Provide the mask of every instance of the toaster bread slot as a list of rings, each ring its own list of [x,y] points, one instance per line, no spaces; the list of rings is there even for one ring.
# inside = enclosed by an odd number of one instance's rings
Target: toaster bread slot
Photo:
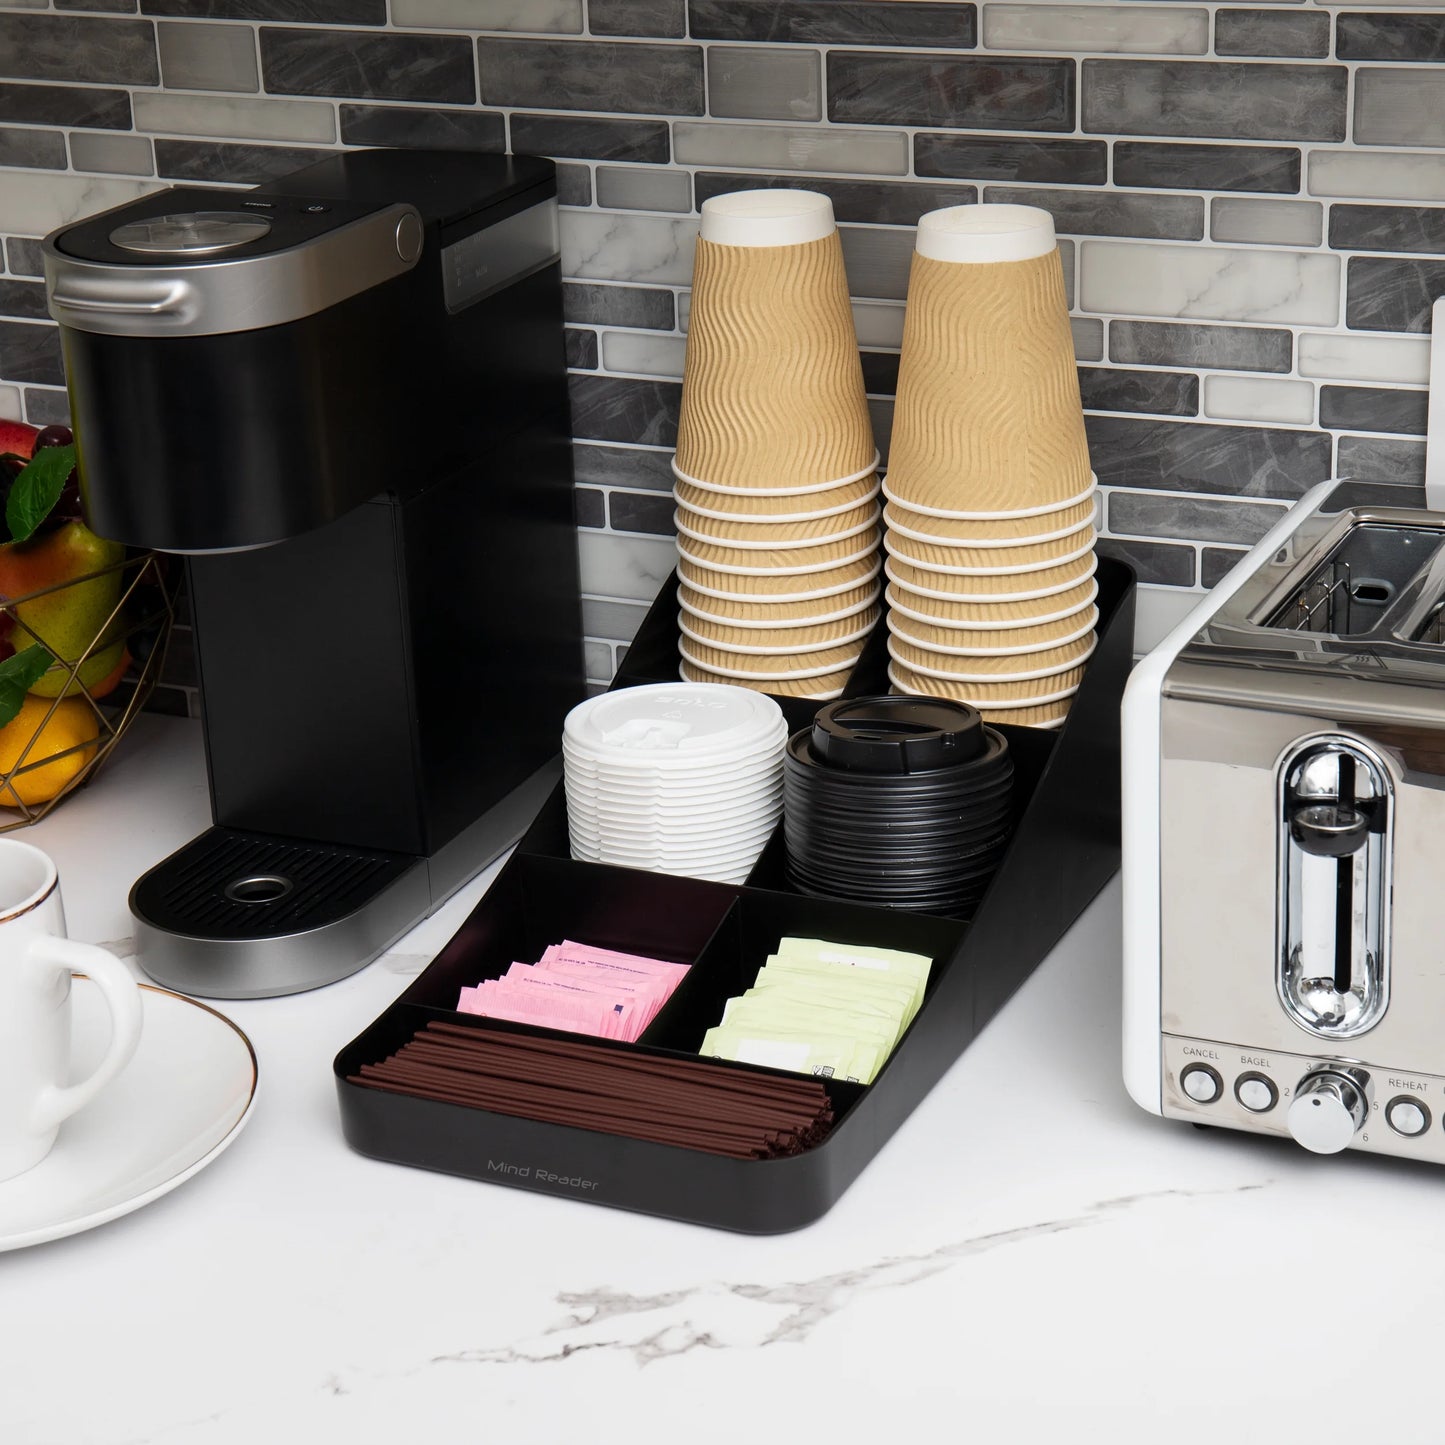
[[[1267,619],[1266,627],[1341,637],[1357,637],[1376,631],[1390,608],[1441,549],[1442,533],[1431,529],[1378,523],[1361,523],[1351,527],[1324,558],[1308,570],[1303,581]]]

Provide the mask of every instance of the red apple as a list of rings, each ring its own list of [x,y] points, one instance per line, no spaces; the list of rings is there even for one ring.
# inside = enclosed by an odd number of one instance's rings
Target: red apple
[[[36,439],[40,434],[41,429],[20,421],[0,417],[0,454],[14,453],[28,459],[32,456]]]

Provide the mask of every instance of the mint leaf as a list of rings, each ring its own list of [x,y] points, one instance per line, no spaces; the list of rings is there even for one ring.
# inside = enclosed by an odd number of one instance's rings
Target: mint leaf
[[[42,646],[34,644],[0,663],[0,727],[7,725],[18,715],[30,687],[34,685],[54,662],[52,655]]]
[[[28,539],[49,514],[63,490],[76,461],[75,445],[41,448],[15,478],[6,503],[5,516],[12,538],[18,542]]]

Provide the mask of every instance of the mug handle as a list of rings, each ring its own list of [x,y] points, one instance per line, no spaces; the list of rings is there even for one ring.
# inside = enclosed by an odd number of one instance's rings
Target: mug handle
[[[142,1031],[142,1006],[139,986],[122,961],[98,946],[47,935],[32,940],[27,949],[30,960],[54,972],[83,972],[99,986],[109,1009],[112,1027],[110,1043],[99,1065],[85,1080],[71,1086],[47,1086],[38,1097],[32,1112],[32,1124],[39,1133],[53,1129],[87,1104],[122,1071],[135,1052]]]

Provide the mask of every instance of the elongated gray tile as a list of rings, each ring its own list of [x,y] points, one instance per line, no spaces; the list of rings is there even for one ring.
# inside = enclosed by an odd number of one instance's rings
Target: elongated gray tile
[[[44,321],[49,320],[46,304],[45,286],[41,282],[11,279],[0,279],[0,314],[6,317]]]
[[[1308,166],[1308,189],[1314,195],[1355,199],[1438,201],[1445,193],[1445,155],[1422,152],[1344,151],[1315,150],[1310,154]]]
[[[57,131],[0,125],[0,165],[45,170],[63,170],[68,166],[64,135]]]
[[[558,162],[556,170],[559,204],[564,207],[578,206],[583,207],[592,205],[592,169],[588,165]],[[519,150],[517,154],[526,154],[526,150]]]
[[[653,493],[614,490],[608,494],[608,521],[614,531],[620,532],[675,536],[677,531],[673,521],[675,506],[671,496]]]
[[[336,117],[333,105],[321,101],[190,95],[162,92],[136,94],[134,98],[135,125],[138,130],[194,136],[328,144],[336,141]]]
[[[1356,72],[1353,140],[1362,145],[1445,146],[1445,73],[1438,69],[1406,70],[1363,66]]]
[[[574,434],[579,438],[670,447],[675,447],[681,388],[678,382],[574,375],[570,382]]]
[[[1261,146],[1118,141],[1114,145],[1114,183],[1119,186],[1262,192],[1297,192],[1300,186],[1301,156],[1299,149]]]
[[[1085,410],[1146,413],[1194,417],[1199,410],[1199,380],[1194,374],[1152,370],[1144,371],[1105,367],[1079,367],[1079,381],[1082,404]]]
[[[1100,537],[1096,545],[1097,555],[1125,562],[1132,568],[1138,582],[1148,585],[1190,587],[1195,583],[1195,552],[1192,547],[1151,541]]]
[[[1059,233],[1078,235],[1113,235],[1152,239],[1198,240],[1204,236],[1205,202],[1197,196],[1162,195],[1157,193],[1138,195],[1113,191],[1079,191],[990,186],[982,191],[985,202],[1034,206],[1051,212]]]
[[[681,164],[710,167],[750,167],[767,170],[893,175],[905,175],[909,165],[909,140],[904,131],[847,129],[842,127],[750,125],[709,122],[677,121],[673,127],[674,158]]]
[[[43,276],[43,253],[40,241],[32,238],[12,237],[5,242],[5,257],[8,270],[18,276]]]
[[[0,121],[24,124],[126,129],[131,125],[130,97],[127,91],[86,87],[0,82]]]
[[[919,46],[944,45],[955,48],[972,48],[977,42],[977,12],[974,4],[918,3],[914,0],[834,0],[824,5],[811,0],[689,0],[691,35],[699,39],[877,46]]]
[[[12,382],[32,383],[44,386],[63,386],[65,379],[58,330],[54,325],[31,322],[0,320],[0,374]]]
[[[458,29],[476,31],[510,31],[579,34],[583,31],[583,0],[391,0],[391,16],[393,25],[429,29]]]
[[[339,108],[341,139],[345,144],[354,145],[475,151],[500,153],[506,150],[505,121],[501,113],[445,108],[342,104]]]
[[[920,133],[914,137],[915,171],[922,176],[950,176],[982,181],[1007,181],[1050,184],[1103,185],[1108,181],[1108,143],[1051,138],[958,136],[949,134]]]
[[[1424,442],[1384,436],[1340,436],[1338,444],[1337,472],[1339,476],[1359,480],[1411,485],[1424,484],[1426,447]],[[1423,505],[1423,492],[1419,500]]]
[[[1200,584],[1207,589],[1213,589],[1247,554],[1247,549],[1237,548],[1203,547],[1200,554]]]
[[[1445,210],[1438,207],[1415,206],[1336,205],[1330,209],[1330,245],[1336,249],[1376,252],[1419,252],[1437,254],[1445,251]]]
[[[1319,246],[1323,232],[1323,207],[1317,202],[1311,202],[1228,197],[1216,197],[1211,204],[1210,235],[1215,241],[1307,247]]]
[[[568,320],[581,324],[671,331],[674,327],[676,310],[674,292],[666,289],[566,281],[563,287],[564,311]]]
[[[1331,437],[1327,432],[1116,416],[1089,415],[1086,419],[1091,458],[1101,483],[1106,486],[1264,498],[1292,501],[1331,474]]]
[[[604,638],[626,643],[632,640],[646,615],[647,609],[639,605],[583,597],[582,608],[584,634],[590,636]]]
[[[158,21],[156,30],[162,76],[165,86],[175,89],[251,92],[260,89],[256,34],[252,26],[221,24],[195,24],[172,21]]]
[[[564,329],[564,338],[568,369],[581,370],[597,370],[599,365],[599,344],[596,332],[589,329],[569,328]]]
[[[914,233],[906,229],[875,227],[841,226],[840,231],[850,294],[856,297],[900,300],[905,298],[914,249]]]
[[[1074,53],[1205,54],[1209,47],[1209,12],[1201,7],[1188,6],[1027,4],[989,3],[983,10],[983,43],[994,51]]]
[[[670,450],[649,450],[641,448],[600,444],[584,441],[574,443],[574,470],[578,481],[598,485],[671,492],[674,479],[670,464],[672,454]]]
[[[1347,275],[1346,323],[1351,329],[1388,331],[1429,332],[1432,301],[1445,293],[1445,260],[1411,260],[1356,256],[1349,259]]]
[[[280,21],[322,25],[383,25],[386,21],[386,0],[142,0],[141,8],[145,14],[171,17],[216,18],[261,21]]]
[[[262,26],[259,35],[265,89],[278,93],[329,97],[471,103],[476,100],[471,41],[461,36],[432,36],[340,30],[282,29]]]
[[[628,167],[598,166],[596,173],[597,204],[606,209],[634,209],[683,213],[692,211],[692,191],[691,178],[687,172],[661,167]]]
[[[1211,248],[1089,241],[1081,242],[1081,309],[1103,315],[1136,315],[1327,326],[1337,323],[1339,307],[1339,257],[1320,253]]]
[[[1398,61],[1424,63],[1438,63],[1445,60],[1445,15],[1438,13],[1356,13],[1341,13],[1337,22],[1336,53],[1340,59],[1362,61]]]
[[[69,135],[71,163],[75,170],[125,175],[148,176],[154,173],[154,160],[151,141],[147,137],[109,132],[76,131]]]
[[[1080,317],[1070,317],[1071,331],[1076,359],[1082,362],[1103,360],[1105,356],[1104,322],[1098,318]]]
[[[0,13],[0,49],[6,78],[68,81],[81,78],[93,85],[155,85],[159,79],[154,30],[151,21],[62,15]]]
[[[636,36],[661,39],[684,37],[687,32],[687,13],[686,0],[588,0],[587,7],[589,27],[594,35]]]
[[[156,173],[170,180],[256,184],[283,176],[336,153],[327,149],[158,138],[155,142]]]
[[[1283,504],[1170,496],[1155,492],[1114,491],[1108,497],[1108,525],[1111,533],[1180,538],[1192,540],[1250,545],[1259,540],[1280,518],[1286,509]]]
[[[33,425],[42,427],[55,424],[69,424],[71,420],[67,391],[62,387],[28,386],[25,390],[25,419]],[[172,645],[177,641],[173,632]]]
[[[666,122],[572,116],[514,114],[509,118],[514,153],[558,157],[576,157],[604,160],[661,163],[670,160],[669,128]]]
[[[805,121],[821,119],[821,57],[818,51],[795,48],[713,45],[707,50],[707,110],[710,115],[728,118]]]
[[[1298,369],[1302,376],[1344,380],[1397,382],[1424,386],[1428,382],[1429,342],[1421,337],[1346,335],[1336,333],[1307,333],[1298,338]]]
[[[1222,56],[1323,58],[1329,56],[1330,16],[1320,11],[1239,8],[1217,10],[1215,20],[1215,52]]]
[[[824,193],[832,199],[835,217],[841,223],[915,226],[920,216],[931,210],[976,202],[978,191],[972,186],[907,182],[838,180],[824,177],[808,177],[807,189]],[[695,198],[698,209],[710,197],[741,189],[772,188],[796,188],[801,183],[796,175],[741,175],[701,171],[695,175]]]
[[[512,107],[700,116],[703,111],[702,49],[694,46],[582,40],[570,41],[502,39],[483,36],[476,41],[481,103]]]
[[[1098,60],[1082,62],[1083,129],[1113,134],[1254,139],[1337,141],[1345,139],[1348,70],[1343,66],[1203,61]]]
[[[1075,66],[1073,60],[1000,56],[963,56],[951,54],[902,54],[834,50],[828,54],[828,116],[834,121],[1001,130],[1072,131],[1075,117]]]
[[[1124,320],[1114,320],[1109,326],[1109,354],[1112,361],[1138,365],[1175,366],[1269,372],[1290,372],[1292,365],[1293,335],[1287,330]]]
[[[1399,433],[1422,436],[1426,433],[1427,392],[1404,388],[1380,388],[1325,385],[1320,390],[1320,425],[1334,429],[1361,432]]]

